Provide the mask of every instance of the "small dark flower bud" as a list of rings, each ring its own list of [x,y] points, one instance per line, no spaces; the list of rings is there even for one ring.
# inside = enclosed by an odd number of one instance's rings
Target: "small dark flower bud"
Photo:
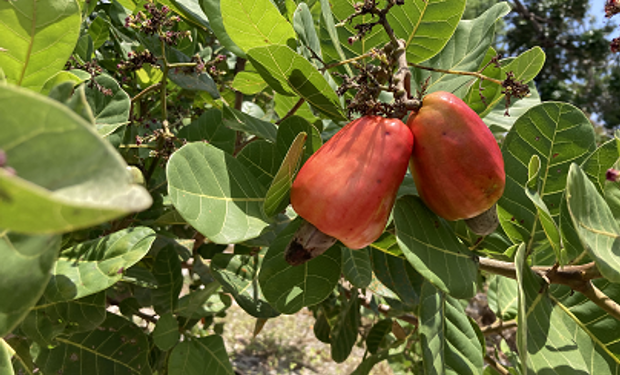
[[[619,180],[620,180],[620,171],[613,168],[609,168],[606,173],[606,179],[609,181],[615,182]]]

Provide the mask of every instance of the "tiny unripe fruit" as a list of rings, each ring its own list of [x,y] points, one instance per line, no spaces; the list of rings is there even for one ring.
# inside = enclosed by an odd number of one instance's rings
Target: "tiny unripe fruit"
[[[439,216],[450,221],[473,218],[491,209],[503,193],[505,184],[504,164],[501,151],[493,135],[478,115],[459,98],[449,92],[435,92],[424,97],[422,106],[418,113],[410,116],[407,123],[413,133],[416,143],[410,162],[410,167],[419,195],[429,208]],[[491,218],[485,222],[493,222]]]

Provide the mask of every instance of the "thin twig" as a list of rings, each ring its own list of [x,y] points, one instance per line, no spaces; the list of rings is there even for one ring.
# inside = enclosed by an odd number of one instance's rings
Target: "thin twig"
[[[495,370],[502,375],[511,375],[511,374],[504,366],[500,364],[494,359],[488,355],[484,355],[484,361],[491,367]]]
[[[561,267],[532,267],[532,271],[537,274],[550,284],[556,284],[565,285],[580,293],[600,307],[615,319],[620,320],[620,305],[615,301],[610,298],[593,284],[592,280],[603,277],[594,262],[581,265],[573,265]],[[479,265],[480,270],[510,278],[516,279],[516,271],[514,263],[500,261],[484,258],[479,258]]]
[[[420,69],[447,74],[459,75],[472,76],[478,78],[482,80],[486,80],[497,84],[501,86],[503,81],[496,79],[492,78],[484,75],[479,72],[456,71],[447,69],[434,68],[413,63],[408,63],[409,66]]]
[[[613,317],[618,320],[620,320],[620,305],[606,295],[599,289],[590,281],[585,283],[584,287],[576,290],[581,293]]]
[[[153,91],[155,91],[161,87],[162,83],[163,82],[158,82],[146,88],[139,93],[131,99],[131,102],[134,103],[138,101],[143,97]]]
[[[286,113],[284,117],[283,117],[274,123],[277,125],[278,125],[286,119],[292,116],[301,106],[305,101],[305,99],[304,98],[300,98],[294,106]]]
[[[498,319],[491,324],[483,327],[480,327],[482,334],[486,336],[499,333],[505,330],[510,329],[517,327],[517,321],[515,320],[507,321],[503,321]]]

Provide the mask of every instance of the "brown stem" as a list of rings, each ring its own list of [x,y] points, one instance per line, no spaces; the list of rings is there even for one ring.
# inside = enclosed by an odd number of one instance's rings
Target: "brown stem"
[[[491,367],[495,370],[502,375],[511,375],[511,373],[503,366],[494,359],[488,355],[484,355],[484,361]]]
[[[300,98],[292,108],[286,113],[284,117],[283,117],[274,123],[277,125],[278,125],[286,119],[292,116],[301,106],[305,101],[305,99],[304,98]]]
[[[367,52],[366,54],[360,55],[349,59],[326,65],[322,68],[322,71],[328,70],[333,68],[347,64],[373,56],[375,52]]]
[[[241,72],[245,69],[246,61],[246,59],[242,58],[237,58],[235,65],[235,75]],[[244,97],[243,93],[236,91],[235,94],[235,101],[234,108],[238,110],[241,110],[242,105]]]
[[[403,314],[395,318],[406,322],[417,327],[419,323],[418,319],[416,316],[409,314]],[[389,317],[391,307],[387,305],[383,304],[377,304],[377,310],[381,313],[387,317]],[[371,300],[362,295],[358,295],[358,298],[362,306],[372,310]],[[345,289],[345,294],[349,299],[351,296],[351,292]]]
[[[535,266],[531,269],[540,276],[548,278],[551,283],[566,285],[574,289],[581,287],[588,281],[602,277],[594,262],[591,262],[586,264],[580,265],[565,266],[560,268]],[[510,278],[516,279],[516,271],[514,263],[485,258],[479,258],[479,266],[480,270]]]
[[[499,333],[505,330],[517,327],[517,321],[515,320],[508,321],[506,322],[501,320],[497,320],[490,325],[480,328],[483,335],[488,336],[486,335],[491,335]]]
[[[146,88],[139,93],[131,99],[131,102],[134,103],[138,101],[147,94],[160,88],[162,84],[162,82],[158,82]]]
[[[587,264],[558,267],[532,267],[532,271],[537,274],[550,284],[556,284],[565,285],[582,294],[617,320],[620,320],[620,305],[606,295],[592,283],[592,280],[603,277],[593,261]],[[514,263],[500,261],[484,258],[480,258],[479,266],[480,270],[516,279],[516,272]]]
[[[502,85],[502,81],[484,75],[479,72],[456,71],[447,69],[434,68],[413,63],[408,63],[409,66],[420,69],[436,72],[448,74],[461,75],[472,76],[478,78],[482,80],[486,80],[497,84],[501,86]]]
[[[606,295],[599,289],[590,281],[586,282],[583,287],[584,288],[574,289],[581,293],[613,317],[618,320],[620,320],[620,305]]]

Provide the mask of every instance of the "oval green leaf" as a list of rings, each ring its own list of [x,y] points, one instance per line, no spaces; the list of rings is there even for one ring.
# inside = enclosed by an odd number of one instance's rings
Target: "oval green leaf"
[[[172,203],[184,219],[211,241],[224,244],[241,242],[259,236],[264,228],[269,225],[264,216],[262,208],[264,203],[265,189],[245,167],[229,154],[211,145],[203,143],[191,143],[184,146],[172,155],[167,165],[168,189]]]

